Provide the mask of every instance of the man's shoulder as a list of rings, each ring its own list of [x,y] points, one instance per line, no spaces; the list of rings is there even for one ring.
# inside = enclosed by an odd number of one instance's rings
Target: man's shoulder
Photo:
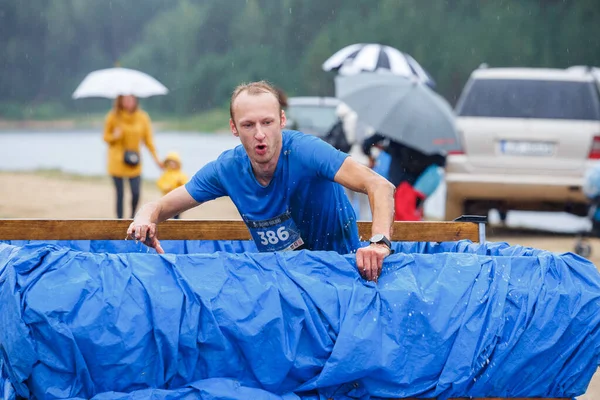
[[[314,135],[306,134],[300,131],[289,130],[282,131],[284,147],[300,146],[311,145],[316,140],[321,140]]]
[[[299,152],[295,151],[296,155],[300,154],[302,155],[311,154],[316,151],[318,154],[331,156],[330,153],[334,153],[337,151],[320,137],[310,134],[306,134],[302,132],[288,130],[290,131],[283,131],[283,144],[284,150],[303,150]]]
[[[291,141],[296,140],[305,134],[299,131],[295,130],[291,130],[285,129],[286,130],[282,130],[282,134],[284,142],[287,141]]]
[[[242,145],[238,145],[235,148],[226,150],[221,153],[214,162],[218,166],[221,168],[239,168],[239,164],[247,157]]]

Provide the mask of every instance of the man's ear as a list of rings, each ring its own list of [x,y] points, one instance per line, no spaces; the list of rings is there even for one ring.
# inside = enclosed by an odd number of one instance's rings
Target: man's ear
[[[281,119],[280,117],[281,125],[281,129],[285,128],[287,121],[286,115],[284,110],[281,110]]]
[[[234,136],[239,137],[239,134],[236,127],[234,122],[233,119],[230,118],[229,122],[231,131],[232,132]]]

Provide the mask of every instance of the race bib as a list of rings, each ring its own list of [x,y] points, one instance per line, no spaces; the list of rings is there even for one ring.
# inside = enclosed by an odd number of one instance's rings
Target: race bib
[[[259,251],[263,252],[284,251],[290,251],[296,249],[304,244],[297,227],[291,216],[290,212],[286,211],[285,213],[276,217],[270,219],[257,221],[251,220],[244,216],[244,220],[252,236]]]

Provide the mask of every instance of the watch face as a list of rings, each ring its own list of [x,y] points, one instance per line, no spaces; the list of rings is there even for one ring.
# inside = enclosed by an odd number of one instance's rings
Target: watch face
[[[382,234],[375,234],[370,240],[370,242],[377,243],[383,240],[384,239],[384,235]]]

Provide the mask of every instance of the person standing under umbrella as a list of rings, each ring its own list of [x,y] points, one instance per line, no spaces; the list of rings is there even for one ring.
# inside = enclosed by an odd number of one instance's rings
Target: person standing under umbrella
[[[336,76],[336,97],[352,108],[364,122],[373,128],[379,134],[372,136],[368,142],[364,144],[364,153],[369,155],[371,146],[387,139],[393,144],[385,148],[392,159],[389,171],[389,179],[397,188],[395,194],[396,220],[420,220],[423,201],[441,182],[440,166],[445,166],[445,154],[461,148],[456,128],[454,111],[447,101],[418,80],[385,73],[365,73],[349,76]]]
[[[427,197],[436,189],[440,181],[434,181],[437,177],[436,167],[445,167],[446,157],[441,154],[427,154],[393,140],[379,133],[376,133],[363,141],[362,150],[368,157],[372,157],[371,152],[373,147],[383,148],[390,156],[388,179],[396,188],[394,196],[395,200],[395,212],[394,221],[407,221],[422,220],[422,206]],[[374,160],[370,163],[374,165]]]
[[[154,143],[150,117],[139,107],[137,97],[130,95],[116,97],[113,109],[106,115],[104,130],[104,140],[108,145],[108,173],[113,179],[116,192],[116,206],[117,218],[122,219],[124,212],[123,202],[124,194],[124,180],[128,178],[131,191],[131,218],[135,216],[141,193],[141,179],[142,165],[140,151],[142,141],[150,152],[160,170],[164,167],[157,155]]]

